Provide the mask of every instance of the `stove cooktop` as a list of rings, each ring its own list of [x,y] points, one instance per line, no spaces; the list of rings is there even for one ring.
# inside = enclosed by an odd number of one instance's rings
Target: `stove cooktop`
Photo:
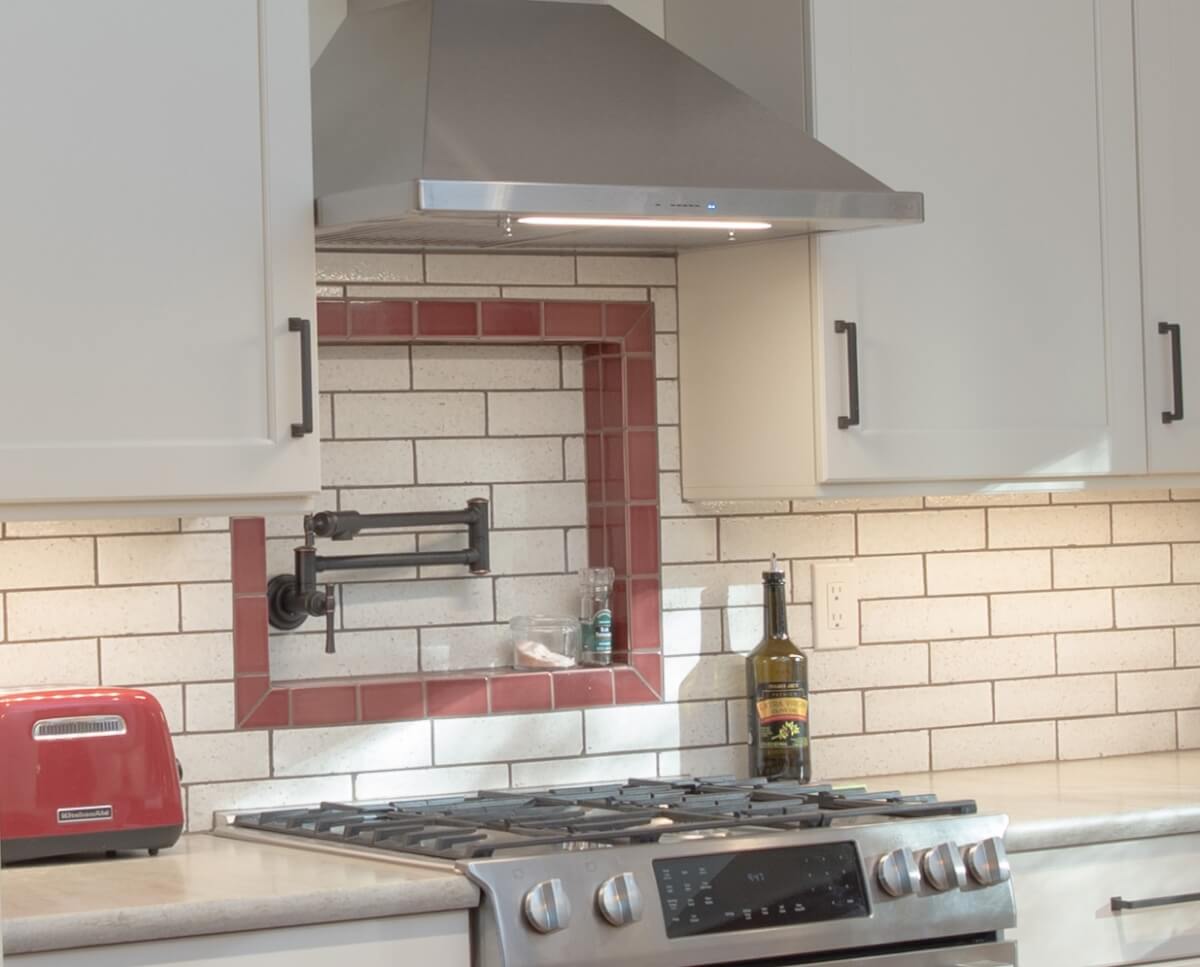
[[[856,825],[976,813],[974,800],[938,801],[934,795],[903,796],[899,792],[716,777],[631,780],[625,782],[520,790],[486,791],[471,795],[361,803],[323,803],[313,808],[285,809],[239,814],[232,819],[233,827],[355,847],[457,861],[503,856],[530,856],[644,844],[763,835],[776,831]]]

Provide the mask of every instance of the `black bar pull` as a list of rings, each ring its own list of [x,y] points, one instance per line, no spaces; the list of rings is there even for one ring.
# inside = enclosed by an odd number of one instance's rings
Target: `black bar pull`
[[[335,654],[335,639],[334,618],[336,607],[336,600],[333,585],[325,585],[325,616],[326,620],[325,633],[325,654]]]
[[[1181,341],[1181,325],[1160,321],[1158,325],[1158,333],[1165,335],[1170,335],[1171,345],[1171,360],[1173,391],[1173,411],[1162,411],[1162,421],[1165,425],[1184,419]]]
[[[312,339],[311,320],[291,316],[288,321],[290,332],[299,332],[301,339],[302,422],[292,424],[291,429],[293,437],[300,437],[312,433],[314,429],[313,406]]]
[[[1110,901],[1110,907],[1113,912],[1169,905],[1180,903],[1200,901],[1200,893],[1185,894],[1165,896],[1139,900],[1127,900],[1121,897],[1112,897]]]
[[[846,429],[860,424],[857,327],[856,323],[837,319],[834,324],[835,333],[847,335],[847,355],[850,416],[838,416],[837,425],[839,429]]]

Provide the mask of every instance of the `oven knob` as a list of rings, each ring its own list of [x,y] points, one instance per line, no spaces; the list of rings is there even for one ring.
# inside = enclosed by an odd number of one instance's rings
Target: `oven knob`
[[[524,911],[527,922],[539,933],[551,933],[565,928],[569,924],[571,913],[571,905],[560,878],[552,878],[539,883],[527,892],[524,898]]]
[[[1010,866],[1002,839],[993,836],[969,848],[966,853],[966,864],[973,878],[981,884],[986,886],[999,884],[1009,880],[1011,874]]]
[[[925,852],[922,858],[922,867],[926,879],[935,890],[944,891],[965,885],[966,879],[966,868],[959,848],[954,842],[945,842]]]
[[[611,925],[619,927],[640,921],[643,913],[643,898],[632,873],[624,872],[610,878],[603,882],[597,891],[597,904],[603,916]]]
[[[879,861],[877,868],[877,877],[884,890],[893,897],[915,894],[920,884],[920,870],[911,850],[907,848],[898,848],[883,856]]]

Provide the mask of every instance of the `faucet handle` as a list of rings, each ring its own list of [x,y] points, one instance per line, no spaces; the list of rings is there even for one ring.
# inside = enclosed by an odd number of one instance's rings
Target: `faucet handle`
[[[325,654],[335,654],[335,642],[334,617],[336,609],[336,599],[334,593],[334,586],[330,584],[325,587],[324,613],[326,620],[325,632],[326,636],[325,645]]]

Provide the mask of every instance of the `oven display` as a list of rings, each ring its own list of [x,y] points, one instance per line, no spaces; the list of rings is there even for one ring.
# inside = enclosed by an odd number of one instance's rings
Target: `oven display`
[[[732,931],[801,924],[869,915],[865,887],[855,848],[849,841],[808,846],[708,855],[652,862],[669,939]]]

